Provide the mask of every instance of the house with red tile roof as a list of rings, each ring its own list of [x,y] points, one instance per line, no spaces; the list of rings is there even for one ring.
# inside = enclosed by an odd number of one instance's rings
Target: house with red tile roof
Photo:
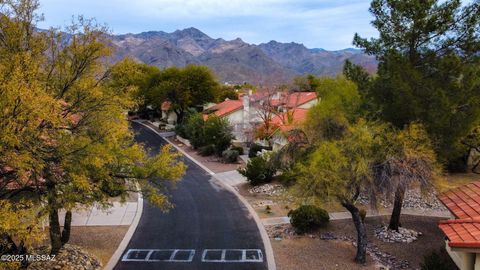
[[[273,106],[278,107],[280,111],[285,111],[296,108],[307,109],[315,105],[318,101],[316,92],[298,92],[288,93],[278,92],[276,96],[272,98],[271,102]]]
[[[265,91],[263,92],[244,94],[240,96],[240,100],[226,100],[204,110],[204,119],[208,119],[209,115],[214,115],[227,118],[233,127],[233,132],[238,142],[244,142],[248,140],[254,140],[253,135],[263,122],[261,115],[261,111],[265,109],[265,104],[268,103],[270,109],[275,110],[274,116],[272,120],[279,129],[285,131],[293,127],[293,124],[297,122],[301,119],[306,119],[306,110],[314,105],[319,101],[315,92],[296,92],[292,93],[282,92],[277,92],[273,93]],[[284,141],[279,138],[278,142]]]
[[[480,270],[480,180],[448,191],[440,195],[439,198],[443,204],[447,207],[452,214],[454,218],[439,222],[439,228],[445,233],[446,239],[446,249],[453,260],[461,270]]]
[[[220,117],[229,117],[229,119],[238,115],[239,118],[241,118],[242,114],[234,114],[237,112],[241,111],[243,108],[243,102],[240,100],[231,100],[227,99],[227,100],[212,106],[205,110],[204,111],[204,118],[208,118],[208,116],[212,114],[217,116]]]
[[[247,128],[249,122],[248,118],[249,110],[249,104],[247,100],[248,96],[244,96],[243,100],[233,100],[227,99],[222,102],[209,107],[204,110],[203,114],[204,120],[207,120],[209,116],[214,115],[218,117],[227,118],[230,123],[233,127],[233,134],[237,141],[245,141],[245,137],[244,132]]]
[[[279,149],[288,143],[289,139],[286,135],[290,131],[301,126],[307,119],[308,109],[299,108],[295,108],[289,111],[279,114],[272,118],[271,122],[275,128],[273,132],[272,140],[272,144],[273,150]]]
[[[170,101],[165,101],[163,102],[162,102],[160,107],[161,109],[161,118],[170,125],[172,125],[176,124],[177,120],[177,115],[172,109],[172,105]]]

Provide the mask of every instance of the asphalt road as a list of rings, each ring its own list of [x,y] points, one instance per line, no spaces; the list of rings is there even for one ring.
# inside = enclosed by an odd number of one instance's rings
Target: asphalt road
[[[116,266],[115,270],[140,269],[190,270],[188,269],[209,270],[223,269],[230,270],[254,270],[267,269],[266,257],[262,240],[255,222],[241,202],[231,193],[214,183],[209,174],[187,158],[183,160],[188,166],[186,174],[176,186],[170,190],[171,201],[176,207],[166,213],[144,201],[144,209],[138,226],[122,257],[132,261],[125,261],[121,259]],[[152,153],[157,153],[160,146],[166,143],[163,139],[150,130],[137,123],[132,123],[132,127],[136,133],[136,140],[146,145]],[[137,252],[133,249],[146,249]]]

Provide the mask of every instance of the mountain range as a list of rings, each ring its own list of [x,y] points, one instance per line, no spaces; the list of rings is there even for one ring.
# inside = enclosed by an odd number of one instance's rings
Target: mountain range
[[[336,51],[329,51],[322,49],[308,49],[302,44],[292,42],[284,43],[273,41],[257,45],[247,43],[239,38],[228,41],[221,38],[214,39],[194,27],[168,33],[161,31],[152,31],[133,34],[112,35],[112,41],[115,51],[112,60],[116,61],[128,56],[140,62],[163,68],[171,66],[184,66],[190,64],[206,65],[212,69],[221,81],[233,84],[238,84],[246,82],[258,85],[268,85],[286,83],[290,82],[296,75],[311,74],[322,76],[333,76],[341,72],[343,64],[347,59],[366,68],[370,72],[375,72],[377,63],[374,57],[365,54],[360,50],[350,48]]]

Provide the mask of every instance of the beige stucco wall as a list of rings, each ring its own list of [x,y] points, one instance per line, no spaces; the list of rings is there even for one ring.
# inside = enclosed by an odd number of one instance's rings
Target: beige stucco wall
[[[177,115],[172,111],[162,111],[162,119],[166,120],[168,124],[176,124],[177,122]]]
[[[447,239],[446,244],[446,249],[448,253],[457,266],[461,270],[480,270],[480,250],[478,249],[457,248],[453,249],[449,247]]]
[[[299,106],[298,108],[304,109],[308,109],[314,106],[318,103],[318,99],[314,99]]]

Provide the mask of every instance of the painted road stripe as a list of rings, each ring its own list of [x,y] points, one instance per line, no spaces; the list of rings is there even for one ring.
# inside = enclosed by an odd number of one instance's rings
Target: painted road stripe
[[[192,262],[196,251],[192,249],[129,249],[122,258],[122,261],[127,262]],[[263,262],[263,252],[259,249],[203,249],[201,260],[202,262],[221,263],[254,263]]]
[[[191,249],[129,249],[122,258],[122,261],[127,262],[181,262],[191,262],[195,254],[195,250]]]
[[[263,252],[259,249],[205,249],[202,254],[202,262],[230,263],[240,263],[259,262],[263,262]]]

